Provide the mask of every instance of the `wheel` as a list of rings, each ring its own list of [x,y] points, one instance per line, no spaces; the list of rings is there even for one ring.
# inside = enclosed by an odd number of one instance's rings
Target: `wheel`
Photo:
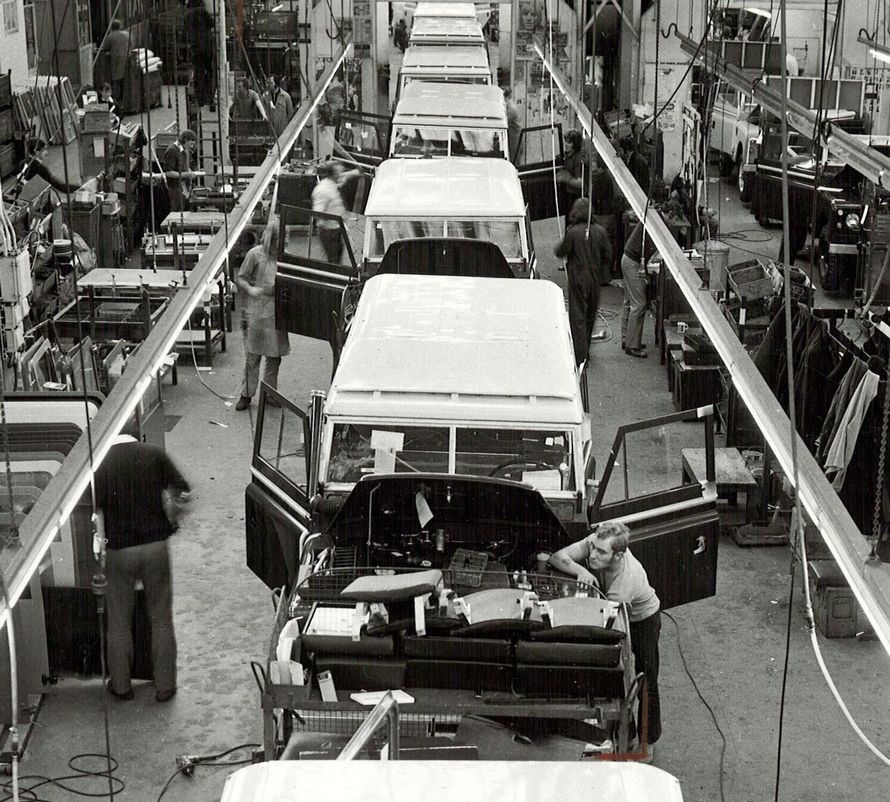
[[[750,173],[743,172],[740,167],[739,171],[738,180],[739,195],[741,202],[747,204],[752,201],[753,191],[752,182],[750,178]]]
[[[720,177],[730,177],[735,166],[735,163],[729,154],[721,152],[720,157],[719,167]]]
[[[826,224],[820,231],[819,244],[819,278],[822,289],[827,292],[835,292],[839,290],[840,286],[840,272],[837,264],[832,262],[829,258],[828,247],[828,228]]]

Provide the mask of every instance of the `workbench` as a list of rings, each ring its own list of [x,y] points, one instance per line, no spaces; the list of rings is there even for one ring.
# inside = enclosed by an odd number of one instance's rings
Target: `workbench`
[[[133,292],[144,288],[153,296],[173,297],[177,291],[187,286],[189,274],[176,270],[95,269],[86,274],[78,280],[78,289],[106,292],[110,290],[113,297],[120,291],[122,300],[133,298]],[[202,299],[202,308],[193,316],[192,325],[198,325],[196,329],[183,329],[177,339],[176,348],[180,350],[203,349],[206,364],[211,364],[214,346],[219,345],[221,352],[225,352],[227,348],[226,332],[231,332],[231,317],[226,296],[226,278],[221,272],[217,278],[217,291],[206,290]]]
[[[731,505],[736,506],[738,493],[750,494],[757,489],[757,483],[740,452],[737,448],[714,448],[716,486],[718,497],[727,499]],[[706,473],[705,460],[705,448],[686,448],[681,450],[682,460],[682,484],[705,482]]]

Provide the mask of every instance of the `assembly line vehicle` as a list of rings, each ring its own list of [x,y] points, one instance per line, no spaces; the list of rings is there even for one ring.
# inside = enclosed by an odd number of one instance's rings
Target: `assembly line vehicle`
[[[625,609],[592,596],[572,578],[548,570],[543,556],[583,536],[591,520],[622,519],[632,530],[632,547],[666,608],[715,594],[718,523],[714,480],[712,410],[704,408],[620,427],[602,477],[596,479],[585,378],[576,368],[562,292],[550,282],[449,276],[379,275],[367,281],[328,393],[314,392],[307,410],[265,385],[261,387],[250,484],[246,491],[247,562],[270,588],[285,588],[278,604],[270,655],[254,668],[263,700],[265,754],[270,760],[314,732],[351,734],[368,711],[350,693],[400,687],[414,699],[406,732],[418,736],[459,726],[463,717],[478,715],[569,722],[583,729],[593,721],[612,751],[628,751],[640,679],[634,674]],[[708,479],[636,495],[610,482],[627,435],[686,421],[703,423]],[[571,623],[573,614],[599,627],[597,641],[579,649],[554,628]],[[321,700],[318,679],[330,671],[339,690],[336,704]]]

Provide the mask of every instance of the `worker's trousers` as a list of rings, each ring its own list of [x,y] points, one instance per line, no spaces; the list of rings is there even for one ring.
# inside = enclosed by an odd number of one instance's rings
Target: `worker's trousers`
[[[151,627],[151,649],[153,677],[157,693],[167,693],[176,689],[176,663],[177,651],[172,612],[172,587],[168,544],[166,540],[120,549],[108,549],[106,559],[107,589],[107,658],[112,690],[119,694],[126,694],[131,688],[131,674],[134,652],[132,632],[134,611],[136,600],[135,581],[140,580],[143,584]]]
[[[641,349],[643,328],[646,309],[646,288],[645,273],[641,271],[640,264],[624,255],[621,262],[622,275],[624,286],[624,297],[621,313],[621,341],[629,349]]]
[[[252,398],[256,392],[259,380],[260,364],[263,357],[259,354],[254,354],[247,352],[245,356],[245,366],[240,391],[242,397]],[[266,356],[262,380],[276,390],[281,357]]]
[[[661,732],[660,700],[658,687],[659,659],[659,639],[661,627],[661,616],[659,611],[639,622],[630,622],[631,647],[634,656],[635,672],[644,674],[646,683],[648,704],[647,717],[647,742],[652,745],[660,738]],[[642,734],[642,721],[638,720],[638,733]]]

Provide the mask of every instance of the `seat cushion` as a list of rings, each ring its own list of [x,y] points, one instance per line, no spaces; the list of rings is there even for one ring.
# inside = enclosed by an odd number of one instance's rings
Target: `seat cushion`
[[[403,633],[415,634],[415,619],[411,618],[403,618],[387,623],[373,624],[369,623],[366,628],[366,633],[370,636],[378,636]],[[428,615],[424,618],[427,635],[448,635],[452,630],[465,626],[460,619],[443,617],[435,615]]]
[[[316,674],[330,670],[340,700],[347,698],[339,692],[342,690],[361,690],[372,691],[398,689],[405,686],[406,668],[406,661],[392,658],[335,656],[323,657],[316,656],[315,664]]]
[[[506,639],[484,639],[437,637],[419,637],[407,636],[402,640],[405,657],[410,658],[417,658],[431,660],[489,662],[512,663],[512,653],[511,642]]]
[[[506,692],[511,689],[513,676],[512,665],[506,664],[483,662],[412,659],[407,659],[407,688],[438,688],[470,690],[475,692],[494,691]]]
[[[559,643],[521,642],[516,645],[516,663],[542,665],[575,665],[581,667],[615,667],[619,665],[622,648],[617,644],[606,645],[583,643]]]
[[[342,590],[340,595],[344,599],[359,602],[390,602],[407,600],[430,593],[439,585],[442,579],[442,572],[437,569],[402,574],[381,576],[373,575],[359,577]]]
[[[336,636],[328,635],[308,634],[302,636],[300,640],[301,648],[304,652],[320,655],[365,656],[369,657],[378,656],[392,656],[394,652],[394,642],[392,637],[363,637],[357,641],[348,636]]]
[[[531,633],[530,640],[538,642],[584,643],[607,644],[620,643],[626,636],[625,632],[614,629],[608,629],[597,626],[567,625],[537,630]]]
[[[542,621],[530,619],[492,619],[473,623],[459,628],[453,629],[450,634],[453,638],[508,638],[513,637],[526,638],[536,631],[546,626]]]
[[[604,612],[609,604],[606,600],[594,597],[566,597],[554,599],[548,602],[552,615],[552,627],[559,627],[572,625],[599,626],[604,623]]]
[[[624,684],[624,672],[621,668],[518,664],[516,668],[516,691],[523,694],[553,699],[571,697],[624,698],[626,691]]]

